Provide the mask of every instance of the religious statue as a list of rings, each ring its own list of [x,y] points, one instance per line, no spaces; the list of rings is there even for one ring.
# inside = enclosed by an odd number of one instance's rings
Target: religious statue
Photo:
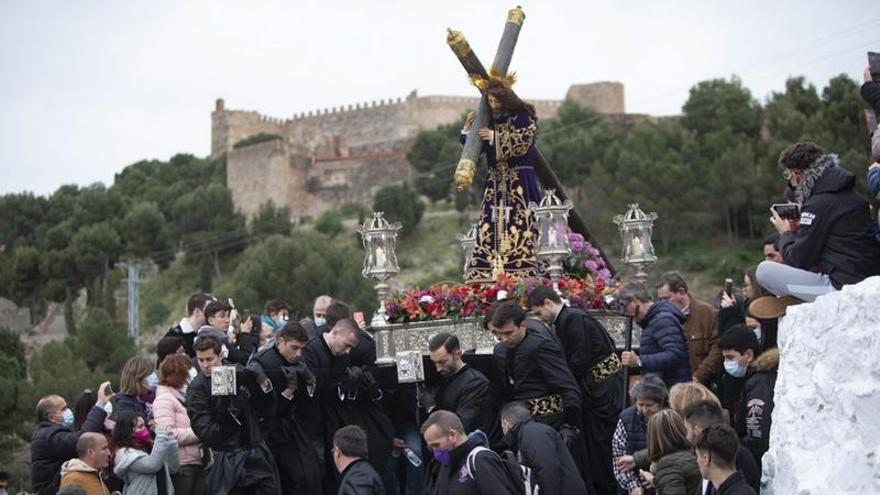
[[[502,77],[490,71],[488,80],[475,79],[475,84],[484,91],[491,111],[490,121],[486,127],[474,130],[474,114],[469,115],[461,135],[463,145],[469,133],[476,132],[488,162],[488,176],[482,200],[481,215],[476,234],[476,242],[466,274],[466,282],[471,283],[493,282],[502,274],[520,278],[540,276],[535,250],[537,232],[533,223],[534,217],[528,206],[529,202],[540,202],[541,192],[533,167],[536,157],[537,119],[534,106],[521,100],[510,87],[514,79],[512,76]],[[454,181],[459,188],[470,187],[474,174],[473,167],[463,167],[456,171]]]

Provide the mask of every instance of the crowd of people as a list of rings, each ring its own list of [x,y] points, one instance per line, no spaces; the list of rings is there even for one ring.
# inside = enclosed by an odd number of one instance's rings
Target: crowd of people
[[[568,306],[554,290],[540,285],[528,294],[526,307],[513,300],[498,300],[483,318],[485,329],[498,340],[490,358],[482,359],[449,332],[432,335],[428,342],[428,380],[419,384],[399,384],[391,368],[376,367],[376,345],[361,316],[330,296],[316,298],[310,318],[290,320],[291,306],[283,300],[268,301],[261,316],[243,311],[206,293],[193,294],[186,303],[186,316],[156,344],[156,357],[134,356],[124,365],[116,394],[107,382],[77,398],[74,411],[60,395],[43,396],[36,405],[37,428],[31,442],[31,490],[38,494],[288,494],[680,494],[747,494],[760,492],[762,455],[768,450],[779,356],[777,328],[787,308],[880,273],[880,236],[866,200],[854,191],[855,176],[814,143],[795,143],[779,158],[790,200],[800,208],[799,218],[783,219],[772,209],[770,221],[777,233],[764,241],[762,262],[744,272],[741,292],[726,287],[712,303],[695,298],[681,273],[664,273],[653,291],[636,281],[622,284],[617,293],[616,307],[642,327],[638,350],[620,351],[606,329],[590,314]],[[880,84],[867,73],[862,95],[880,114]],[[869,166],[869,187],[880,199],[880,163]],[[873,135],[874,160],[880,160],[880,134]],[[626,366],[638,379],[624,384]],[[9,477],[0,472],[0,490]]]

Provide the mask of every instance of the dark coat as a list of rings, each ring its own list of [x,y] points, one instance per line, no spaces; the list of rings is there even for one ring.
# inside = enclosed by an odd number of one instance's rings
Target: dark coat
[[[87,432],[102,432],[106,413],[103,408],[94,406],[89,412],[79,432],[74,432],[62,424],[47,422],[39,423],[32,437],[30,448],[31,452],[30,470],[32,491],[40,495],[54,495],[58,490],[60,482],[60,471],[62,463],[77,457],[76,444],[80,434]]]
[[[698,467],[694,450],[688,449],[668,454],[658,459],[654,465],[654,483],[658,495],[692,495],[700,492],[702,484],[702,476]]]
[[[816,181],[809,197],[804,200],[797,234],[786,232],[780,235],[779,248],[787,265],[809,271],[818,266],[823,274],[827,274],[835,288],[839,289],[844,285],[857,283],[868,277],[880,274],[880,248],[874,239],[876,224],[870,213],[867,201],[855,191],[855,175],[840,166],[828,167]]]
[[[118,418],[121,413],[128,411],[132,411],[139,415],[147,424],[150,420],[146,404],[137,397],[121,393],[117,393],[115,396],[115,403],[113,409],[113,418]]]
[[[502,394],[504,401],[523,401],[555,394],[561,394],[564,413],[555,417],[535,418],[543,422],[552,422],[551,426],[558,429],[565,423],[579,427],[581,422],[581,392],[565,360],[564,354],[556,341],[543,335],[532,329],[527,329],[525,337],[515,348],[509,349],[502,344],[495,345],[494,356],[495,364],[498,369],[498,376],[503,377]]]
[[[540,493],[575,495],[587,493],[587,489],[575,463],[560,433],[545,424],[530,420],[512,428],[507,434],[514,440],[513,448],[520,463],[532,469],[532,482],[540,486]]]
[[[195,358],[196,356],[193,346],[197,331],[185,333],[179,323],[168,330],[164,337],[178,337],[182,339],[185,353],[192,358]]]
[[[451,464],[441,470],[440,481],[437,488],[436,494],[449,495],[504,495],[517,493],[511,477],[501,458],[496,453],[486,450],[475,454],[473,476],[467,474],[466,460],[471,451],[478,447],[487,447],[481,435],[474,435],[466,442],[453,450],[451,456]]]
[[[490,421],[492,417],[492,405],[488,378],[471,366],[465,365],[453,375],[443,380],[436,391],[435,400],[435,408],[454,412],[460,419],[464,427],[465,432],[470,433],[477,429],[481,430],[489,435],[494,426]]]
[[[257,385],[253,375],[250,371],[238,366],[237,380],[238,392],[236,396],[211,396],[211,379],[200,372],[188,387],[186,401],[188,414],[194,434],[213,452],[213,463],[208,471],[207,486],[208,494],[224,495],[237,487],[252,487],[253,494],[276,494],[280,487],[273,457],[263,441],[261,423],[275,411],[274,392],[264,393]]]
[[[737,430],[741,437],[741,444],[749,449],[758,464],[769,447],[769,436],[771,425],[771,417],[774,406],[774,392],[779,362],[779,349],[770,349],[763,352],[749,368],[743,388],[737,425]]]
[[[729,477],[721,485],[714,493],[714,495],[756,495],[757,493],[746,481],[742,473],[738,471]]]
[[[381,479],[376,471],[366,459],[357,459],[347,466],[345,470],[341,473],[342,479],[337,495],[385,495],[384,486]]]
[[[687,343],[682,325],[685,319],[680,310],[668,301],[661,301],[652,305],[645,316],[639,323],[643,329],[640,341],[639,357],[641,361],[642,372],[660,374],[668,388],[677,383],[690,381],[692,376]]]

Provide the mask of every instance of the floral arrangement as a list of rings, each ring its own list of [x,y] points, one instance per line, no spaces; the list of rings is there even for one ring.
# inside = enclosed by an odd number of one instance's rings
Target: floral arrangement
[[[525,307],[530,292],[539,285],[552,286],[551,280],[535,278],[518,280],[502,276],[492,285],[439,284],[427,289],[417,289],[391,294],[386,304],[387,319],[393,323],[400,323],[446,319],[453,319],[484,315],[494,302],[501,299],[515,300]],[[582,277],[564,277],[558,284],[563,297],[572,306],[583,310],[604,308],[606,304],[606,297],[614,294],[616,287],[609,273],[607,278],[589,275]]]
[[[607,285],[612,281],[612,275],[605,262],[599,250],[586,240],[581,234],[574,232],[566,226],[567,234],[571,247],[572,254],[565,262],[566,271],[573,276],[578,277],[584,277],[591,276]]]

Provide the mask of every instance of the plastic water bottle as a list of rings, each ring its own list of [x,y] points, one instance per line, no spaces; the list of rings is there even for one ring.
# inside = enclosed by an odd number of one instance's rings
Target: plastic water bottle
[[[413,466],[417,468],[422,465],[422,460],[417,454],[407,447],[404,447],[403,451],[407,459]]]

